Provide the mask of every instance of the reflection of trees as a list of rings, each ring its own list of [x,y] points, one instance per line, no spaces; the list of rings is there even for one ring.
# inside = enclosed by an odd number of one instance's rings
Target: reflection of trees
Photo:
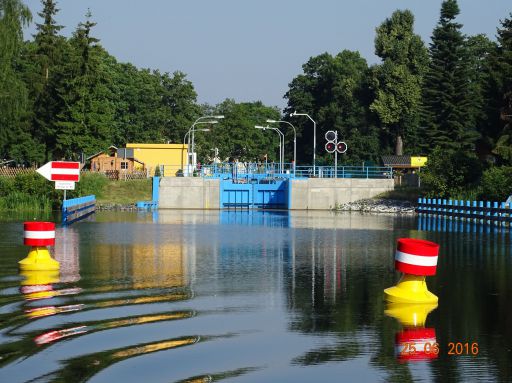
[[[339,339],[331,346],[322,346],[297,357],[293,362],[304,365],[349,360],[369,353],[373,354],[372,363],[387,370],[392,380],[405,382],[412,380],[406,365],[397,364],[394,354],[394,334],[401,327],[390,318],[382,319],[384,309],[383,288],[395,284],[395,276],[392,272],[395,243],[389,232],[381,230],[318,230],[310,233],[311,238],[303,238],[309,232],[299,232],[297,238],[291,238],[295,243],[295,272],[287,272],[288,299],[290,310],[300,313],[290,325],[292,330],[306,333],[334,335]],[[303,243],[313,243],[313,249],[303,245]]]
[[[438,324],[438,341],[442,346],[442,351],[438,360],[435,364],[439,381],[445,376],[452,376],[464,380],[468,378],[467,371],[462,370],[460,356],[446,355],[449,342],[478,342],[480,354],[472,359],[490,367],[498,373],[497,380],[506,381],[512,379],[512,354],[509,349],[512,342],[512,307],[510,303],[512,296],[512,281],[509,276],[512,266],[510,239],[502,233],[487,234],[479,233],[429,233],[429,239],[445,245],[441,250],[445,257],[440,258],[438,273],[430,285],[439,292],[440,304],[433,317]]]
[[[289,309],[296,314],[289,325],[292,331],[337,337],[332,346],[322,346],[296,358],[294,362],[307,365],[350,359],[371,353],[371,363],[387,371],[389,381],[410,381],[414,379],[407,364],[398,363],[394,354],[395,333],[402,328],[396,319],[383,317],[384,306],[383,289],[395,284],[397,277],[392,271],[395,240],[387,231],[369,230],[364,232],[336,230],[318,230],[313,233],[301,232],[295,236],[295,271],[285,273]],[[512,283],[510,277],[512,263],[509,239],[502,234],[410,232],[401,235],[427,239],[442,244],[437,276],[428,278],[429,288],[440,297],[439,307],[429,315],[427,327],[435,327],[441,350],[438,359],[428,362],[434,380],[465,380],[467,373],[462,356],[447,356],[448,342],[478,342],[481,352],[469,362],[483,375],[497,369],[499,380],[510,380],[512,376],[512,354],[508,351],[512,342],[512,307],[509,302],[512,297]],[[334,285],[332,275],[345,276],[344,280],[337,279],[335,290],[325,287]],[[485,368],[476,367],[481,362]],[[306,245],[311,242],[314,249]]]

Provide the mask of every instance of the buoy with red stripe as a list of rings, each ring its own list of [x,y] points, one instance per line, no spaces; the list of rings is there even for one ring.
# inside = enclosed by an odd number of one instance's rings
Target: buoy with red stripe
[[[395,255],[395,269],[403,273],[402,277],[396,286],[384,290],[387,302],[402,303],[437,303],[438,297],[433,294],[428,290],[425,279],[426,276],[435,275],[439,250],[439,245],[433,242],[418,239],[404,238],[398,239],[397,249]]]
[[[55,224],[51,222],[24,222],[24,244],[32,247],[26,258],[18,262],[22,271],[48,271],[59,270],[59,262],[52,258],[46,246],[53,246],[55,243]]]

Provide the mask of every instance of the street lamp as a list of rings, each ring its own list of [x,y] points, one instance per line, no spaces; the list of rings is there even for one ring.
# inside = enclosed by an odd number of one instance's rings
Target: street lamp
[[[268,130],[267,129],[276,131],[279,135],[280,139],[279,138],[280,156],[280,164],[279,168],[281,173],[284,173],[283,165],[284,157],[284,134],[277,128],[268,126],[262,127],[264,126],[255,126],[256,129]]]
[[[190,160],[189,159],[191,151],[194,154],[195,144],[195,136],[194,132],[200,129],[195,129],[195,126],[201,124],[215,124],[220,121],[216,121],[225,117],[223,115],[215,115],[211,116],[204,116],[197,118],[185,135],[183,145],[185,144],[185,140],[188,135],[187,156],[187,168],[188,170]],[[201,121],[205,119],[211,119],[208,121]],[[195,160],[193,165],[195,166]]]
[[[293,167],[293,171],[295,175],[296,163],[296,130],[294,126],[290,122],[281,120],[277,120],[267,119],[266,122],[269,123],[285,123],[289,125],[293,128],[294,134],[294,144]]]
[[[316,175],[316,123],[308,114],[304,113],[298,113],[295,111],[293,112],[292,112],[290,116],[305,116],[309,118],[313,123],[314,132],[313,149],[313,174]]]

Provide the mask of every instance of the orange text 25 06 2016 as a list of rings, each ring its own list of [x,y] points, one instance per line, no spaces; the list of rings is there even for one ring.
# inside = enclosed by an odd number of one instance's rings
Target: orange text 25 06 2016
[[[439,354],[440,350],[440,346],[438,343],[424,342],[426,343],[407,342],[401,344],[400,355],[411,355],[421,353],[429,355],[433,354],[435,355]],[[476,356],[479,352],[479,346],[477,342],[449,342],[447,345],[447,355],[471,355]]]

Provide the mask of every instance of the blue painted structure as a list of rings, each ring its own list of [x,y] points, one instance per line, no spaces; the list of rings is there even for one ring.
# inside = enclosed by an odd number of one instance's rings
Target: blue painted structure
[[[250,179],[255,178],[307,178],[311,177],[324,178],[356,178],[375,179],[392,178],[392,167],[346,166],[338,166],[336,173],[334,166],[303,166],[299,166],[293,167],[292,164],[284,164],[284,172],[279,172],[279,164],[273,163],[220,163],[211,165],[204,165],[201,167],[200,176],[210,178],[232,178],[241,179],[246,178]]]
[[[245,179],[236,179],[228,178],[220,181],[220,208],[270,209],[287,209],[289,205],[289,180],[285,179],[275,180],[277,179],[252,178],[247,183]]]
[[[96,200],[95,195],[86,196],[63,201],[62,208],[62,224],[67,225],[71,224],[88,216],[94,213],[96,209]]]
[[[421,216],[444,216],[455,219],[463,220],[470,222],[511,226],[512,218],[512,208],[504,202],[476,201],[452,200],[441,199],[419,198],[417,209]]]
[[[147,209],[151,210],[156,209],[158,208],[159,194],[159,189],[160,177],[159,177],[154,176],[152,180],[152,200],[150,201],[140,201],[136,202],[136,207],[139,209]]]

